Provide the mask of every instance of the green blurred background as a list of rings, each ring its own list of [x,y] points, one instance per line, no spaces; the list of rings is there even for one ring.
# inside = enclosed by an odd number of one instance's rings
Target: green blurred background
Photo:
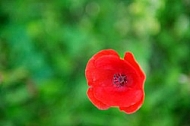
[[[190,0],[99,0],[95,1],[91,0],[57,0],[53,1],[45,0],[1,0],[0,3],[0,126],[189,126],[190,124]],[[105,111],[101,111],[94,107],[88,99],[86,95],[87,86],[84,74],[85,67],[88,60],[94,53],[106,48],[111,48],[115,50],[123,57],[125,51],[131,51],[146,73],[147,79],[145,85],[146,98],[141,109],[132,115],[128,115],[120,111],[116,108],[111,108]]]

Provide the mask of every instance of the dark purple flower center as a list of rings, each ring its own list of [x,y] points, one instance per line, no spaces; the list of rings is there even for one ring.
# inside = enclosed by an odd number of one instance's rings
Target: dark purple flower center
[[[127,84],[127,76],[124,74],[114,74],[113,79],[113,84],[117,86],[117,87],[124,86]]]

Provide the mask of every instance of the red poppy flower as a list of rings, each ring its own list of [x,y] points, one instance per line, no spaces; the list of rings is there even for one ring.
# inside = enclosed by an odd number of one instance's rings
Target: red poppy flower
[[[94,55],[88,62],[85,71],[85,73],[87,81],[89,87],[87,93],[88,97],[93,104],[98,108],[102,110],[105,110],[111,107],[119,107],[120,110],[125,112],[129,114],[133,113],[139,109],[142,105],[144,100],[144,87],[145,75],[144,73],[138,64],[135,60],[133,54],[129,52],[125,53],[124,59],[121,59],[118,54],[114,50],[110,49],[106,49],[108,50],[103,50]]]

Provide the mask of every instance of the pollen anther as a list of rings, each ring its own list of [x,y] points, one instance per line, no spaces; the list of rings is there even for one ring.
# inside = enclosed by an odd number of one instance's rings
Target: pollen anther
[[[113,79],[113,84],[117,86],[118,87],[125,86],[127,83],[127,76],[124,74],[119,74],[121,73],[117,74],[114,74]]]

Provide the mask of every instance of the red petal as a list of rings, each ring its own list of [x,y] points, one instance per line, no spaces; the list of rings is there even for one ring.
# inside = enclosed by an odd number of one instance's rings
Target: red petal
[[[101,70],[114,70],[115,72],[119,72],[124,71],[122,70],[127,68],[127,67],[123,60],[122,61],[119,57],[111,56],[103,56],[99,58],[95,61],[95,64],[96,68],[97,68]]]
[[[90,86],[94,84],[95,84],[94,81],[99,78],[102,74],[101,74],[102,72],[98,70],[97,69],[95,66],[94,62],[99,58],[103,56],[109,56],[107,57],[112,56],[119,57],[119,55],[115,51],[111,49],[109,49],[101,51],[96,54],[88,61],[85,71],[85,73],[88,85]]]
[[[105,110],[109,108],[109,106],[108,106],[95,98],[93,93],[93,89],[91,88],[89,88],[87,92],[88,97],[93,104],[98,108],[102,110]]]
[[[119,107],[120,110],[126,112],[127,114],[131,114],[135,112],[142,106],[144,99],[144,95],[143,95],[139,102],[138,102],[135,104],[131,106],[127,107]]]
[[[101,101],[107,105],[112,106],[123,106],[127,107],[135,104],[139,101],[140,101],[141,98],[143,94],[143,91],[141,90],[135,89],[124,87],[119,88],[117,87],[113,88],[115,87],[94,87],[94,97],[98,99],[100,101]]]
[[[142,88],[142,81],[139,81],[139,77],[137,72],[136,71],[133,66],[132,66],[127,62],[117,57],[112,56],[106,57],[108,56],[103,56],[101,57],[95,61],[96,71],[97,71],[101,72],[97,75],[94,75],[94,79],[95,77],[97,80],[96,82],[99,83],[104,83],[105,86],[112,85],[113,87],[113,82],[112,82],[114,74],[121,73],[126,75],[128,79],[128,81],[127,85],[129,86]],[[100,77],[101,75],[101,79],[97,79],[99,75]],[[110,83],[106,83],[105,85],[105,82],[108,82],[108,79]]]
[[[145,80],[145,74],[144,73],[136,61],[132,53],[130,52],[126,52],[124,57],[125,61],[126,61],[132,65],[138,73],[143,81]]]
[[[119,57],[119,56],[115,50],[109,49],[105,49],[107,50],[103,50],[95,54],[91,59],[94,59],[95,60],[101,57],[102,56],[106,56],[104,55],[108,56],[110,55],[114,56]]]

